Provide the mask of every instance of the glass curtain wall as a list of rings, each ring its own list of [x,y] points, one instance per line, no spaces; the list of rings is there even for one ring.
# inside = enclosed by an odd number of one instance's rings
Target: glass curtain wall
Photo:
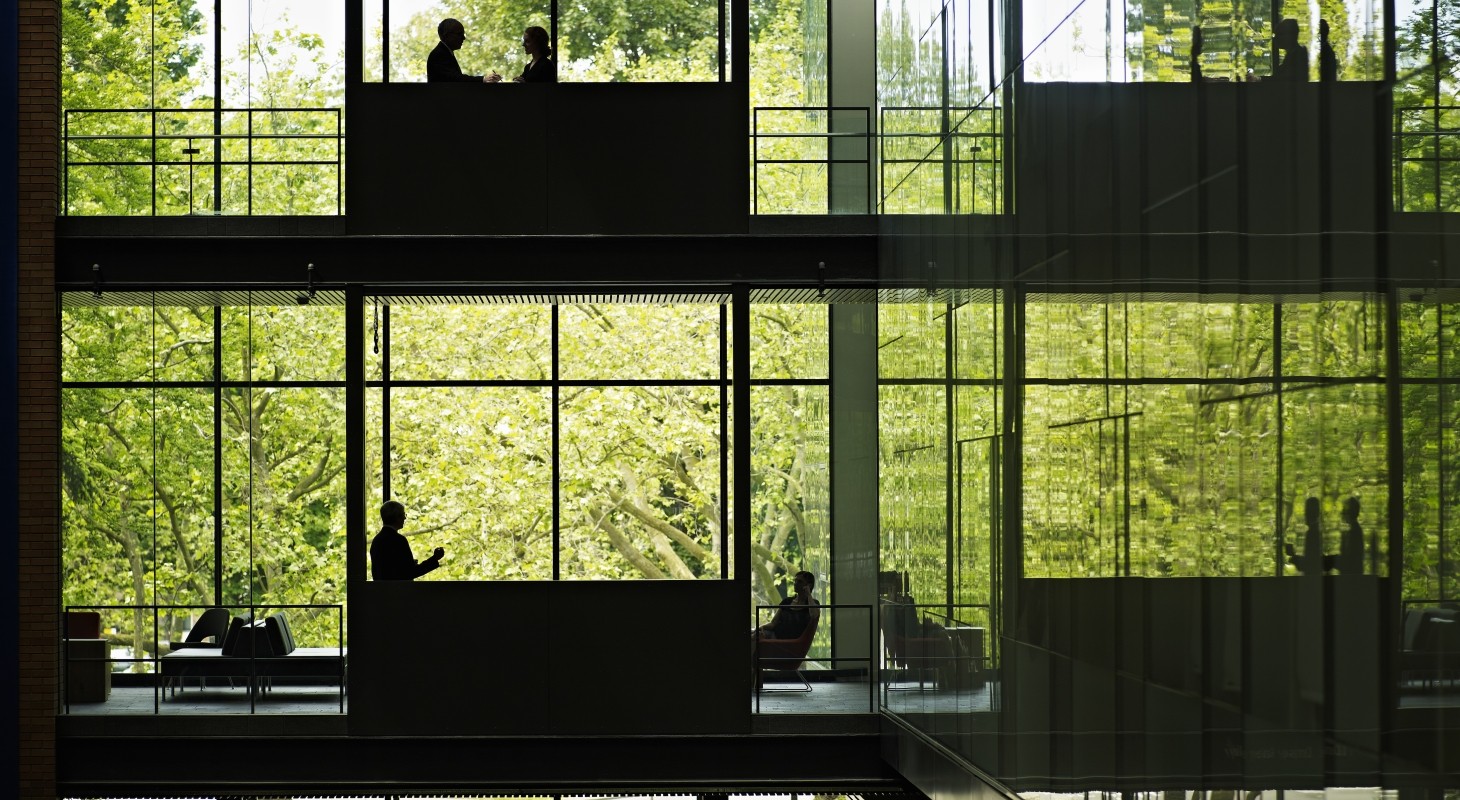
[[[1455,293],[1451,288],[1274,295],[1029,293],[1020,301],[968,306],[970,325],[937,301],[884,301],[879,308],[881,569],[894,575],[882,605],[884,708],[1017,788],[1048,792],[1068,786],[1187,786],[1231,776],[1232,786],[1279,785],[1299,773],[1310,789],[1383,781],[1384,723],[1423,707],[1453,703],[1446,665],[1460,649],[1447,635],[1456,613],[1454,509],[1460,506],[1456,436]],[[920,656],[895,658],[889,593],[925,609],[918,629],[927,652],[942,646],[956,662],[956,638],[926,606],[942,602],[1006,604],[1008,613],[975,621],[997,631],[988,682],[971,687],[930,667],[921,686],[909,682]],[[961,379],[1004,375],[999,320],[1019,319],[1018,420],[1000,419],[1000,382]],[[985,519],[994,536],[967,556],[968,531]],[[1404,774],[1422,775],[1435,764],[1416,743]],[[1390,435],[1402,436],[1402,471],[1391,472]],[[1018,465],[1002,482],[1018,493],[1001,501],[997,469]],[[1013,505],[1020,525],[1001,529],[1000,509]],[[947,387],[979,399],[949,401]],[[959,379],[948,380],[950,365],[966,364]]]
[[[64,0],[62,7],[62,104],[64,111],[64,213],[74,215],[341,214],[344,0]]]
[[[1455,212],[1460,206],[1460,106],[1455,97],[1460,93],[1460,43],[1452,33],[1460,26],[1460,6],[1446,0],[1421,0],[1395,3],[1396,82],[1394,92],[1395,211],[1407,212]]]
[[[204,609],[221,606],[239,616],[302,603],[316,608],[289,610],[291,626],[302,646],[334,646],[340,640],[338,611],[319,607],[345,602],[343,310],[339,304],[292,305],[292,298],[238,294],[226,305],[205,305],[207,299],[159,296],[66,294],[62,311],[62,604],[98,608],[112,655],[116,671],[150,672],[149,659],[166,653],[169,642],[182,640]]]
[[[447,17],[462,21],[468,38],[456,55],[465,73],[479,75],[497,72],[507,81],[520,74],[528,60],[521,47],[524,28],[536,25],[548,30],[559,81],[590,82],[719,82],[727,80],[728,24],[729,4],[720,0],[680,0],[651,4],[633,4],[620,0],[596,0],[581,4],[561,4],[536,0],[490,3],[479,0],[365,0],[365,80],[389,82],[424,82],[427,55],[440,42],[436,26]]]
[[[404,501],[416,530],[449,553],[437,576],[449,580],[716,579],[731,577],[729,307],[718,303],[661,303],[592,298],[573,303],[491,302],[438,304],[431,298],[374,298],[367,309],[371,498]],[[827,306],[755,304],[752,308],[753,602],[773,605],[787,594],[792,573],[806,568],[824,581],[829,571]]]
[[[752,212],[758,214],[827,214],[830,208],[831,159],[847,157],[831,143],[832,113],[829,107],[828,78],[828,0],[766,0],[750,4],[750,96],[752,124]],[[870,144],[865,140],[855,149],[865,153]]]
[[[1236,81],[1261,80],[1274,74],[1278,64],[1288,57],[1288,46],[1278,29],[1291,27],[1296,35],[1294,52],[1302,51],[1293,64],[1305,67],[1298,80],[1377,81],[1383,77],[1383,2],[1361,0],[1260,3],[1247,1],[1219,3],[1184,0],[1166,3],[1062,0],[1030,0],[1021,4],[1025,79],[1037,82],[1188,82],[1193,80]]]
[[[729,578],[729,308],[715,303],[409,304],[367,303],[367,445],[372,498],[395,497],[407,503],[412,533],[423,533],[449,553],[436,579],[491,580]],[[63,298],[63,605],[100,608],[113,653],[122,669],[146,672],[208,607],[222,606],[240,615],[281,606],[343,604],[345,579],[345,312],[342,299],[327,291],[300,306],[292,293],[174,295],[72,293]],[[822,602],[830,598],[829,305],[755,304],[752,308],[752,605],[774,605],[787,595],[794,571],[815,573]],[[333,646],[337,614],[296,608],[289,617],[300,642]]]
[[[1002,212],[1003,91],[1006,79],[1002,53],[1004,5],[961,0],[950,2],[878,2],[877,81],[881,212],[885,214],[994,214]]]
[[[1002,309],[992,291],[951,298],[934,294],[920,301],[882,303],[878,309],[879,460],[882,600],[916,607],[919,626],[973,626],[987,631],[985,655],[997,627],[993,608],[1000,547],[1001,447]],[[896,650],[894,640],[907,632],[888,629],[890,613],[883,605],[884,651]],[[895,664],[888,664],[894,676],[901,677]]]

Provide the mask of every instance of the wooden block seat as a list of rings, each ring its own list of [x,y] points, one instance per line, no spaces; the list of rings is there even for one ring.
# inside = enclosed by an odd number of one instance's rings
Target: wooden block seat
[[[168,653],[161,658],[161,674],[165,685],[175,691],[184,678],[249,678],[250,690],[267,689],[272,678],[325,677],[338,679],[343,692],[347,674],[347,648],[325,647],[296,647],[283,613],[277,613],[261,621],[249,622],[241,618],[234,618],[221,648],[187,648]]]

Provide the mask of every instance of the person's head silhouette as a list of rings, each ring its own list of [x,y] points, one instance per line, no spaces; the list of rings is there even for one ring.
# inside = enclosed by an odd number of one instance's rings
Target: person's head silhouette
[[[529,56],[547,58],[550,54],[550,44],[548,31],[540,26],[530,26],[525,29],[522,42],[524,50]]]
[[[438,35],[441,41],[447,45],[453,51],[461,48],[465,40],[464,26],[460,21],[453,18],[442,19],[438,26]]]
[[[1318,497],[1308,497],[1305,502],[1304,516],[1306,525],[1312,530],[1319,524],[1321,516],[1321,503]]]
[[[394,529],[399,530],[403,527],[406,517],[405,508],[402,503],[394,500],[390,500],[383,504],[380,509],[380,514],[383,524]]]
[[[1297,20],[1293,18],[1285,18],[1276,25],[1274,31],[1274,46],[1281,50],[1288,50],[1298,46],[1299,34],[1299,28]]]

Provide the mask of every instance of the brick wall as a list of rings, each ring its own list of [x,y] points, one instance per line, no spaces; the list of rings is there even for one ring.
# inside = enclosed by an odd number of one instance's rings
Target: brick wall
[[[19,470],[19,727],[20,731],[19,784],[21,798],[55,798],[55,718],[58,698],[59,514],[59,358],[55,285],[55,221],[57,210],[60,100],[59,55],[59,0],[18,0],[18,122],[19,290],[18,294]]]

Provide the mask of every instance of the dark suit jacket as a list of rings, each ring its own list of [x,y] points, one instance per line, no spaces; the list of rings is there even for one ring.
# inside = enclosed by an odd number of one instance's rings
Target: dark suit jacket
[[[556,76],[555,63],[549,58],[540,59],[535,66],[530,62],[525,66],[520,78],[521,82],[556,82]]]
[[[428,82],[481,82],[483,76],[471,76],[463,73],[452,50],[442,41],[431,52],[428,57],[427,74]]]
[[[395,529],[384,526],[373,540],[370,549],[372,576],[374,580],[412,580],[433,570],[439,566],[439,561],[435,557],[419,563],[414,559],[408,540]]]

